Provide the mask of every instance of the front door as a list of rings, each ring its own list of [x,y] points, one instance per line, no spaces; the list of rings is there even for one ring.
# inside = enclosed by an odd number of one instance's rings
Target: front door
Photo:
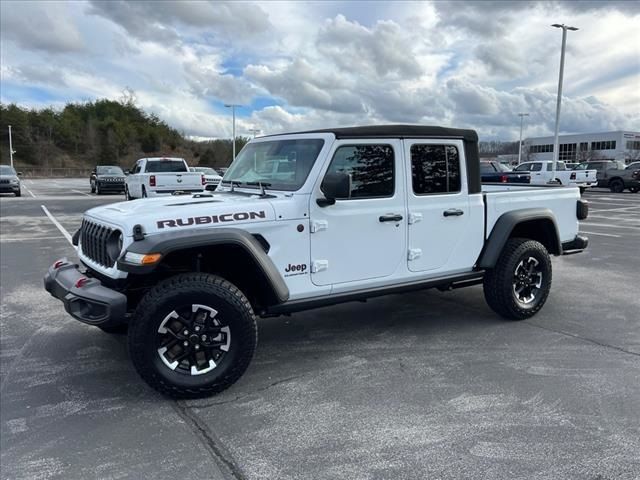
[[[316,185],[310,201],[311,247],[311,277],[314,284],[319,285],[339,284],[389,276],[402,267],[406,250],[406,215],[402,145],[398,139],[377,139],[370,141],[336,141],[329,156],[328,165]],[[336,199],[335,204],[322,207],[315,200],[325,197],[321,190],[321,180],[326,173],[346,173],[352,178],[349,198]]]

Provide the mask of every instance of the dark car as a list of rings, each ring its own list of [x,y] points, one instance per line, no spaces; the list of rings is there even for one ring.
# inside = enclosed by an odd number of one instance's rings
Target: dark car
[[[597,170],[598,187],[608,188],[614,193],[620,193],[627,189],[634,193],[640,192],[640,169],[633,169],[627,168],[620,162],[608,160],[599,160],[595,161],[585,162],[578,165],[574,170],[587,169],[593,169]]]
[[[103,193],[113,192],[116,193],[124,193],[125,187],[125,174],[120,166],[97,166],[92,172],[90,177],[91,193],[96,193],[99,195]]]
[[[495,161],[480,161],[481,182],[486,183],[530,183],[531,177],[530,172],[515,172],[510,170],[507,166]]]
[[[17,197],[21,196],[21,186],[19,176],[21,173],[19,172],[17,173],[14,168],[8,165],[0,165],[0,193],[13,193]]]

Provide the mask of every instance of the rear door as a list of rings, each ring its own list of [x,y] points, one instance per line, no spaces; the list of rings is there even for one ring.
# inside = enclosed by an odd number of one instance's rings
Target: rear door
[[[311,247],[311,279],[315,285],[345,285],[352,282],[391,276],[399,268],[404,268],[403,261],[406,250],[406,212],[402,145],[399,139],[377,139],[373,140],[339,140],[335,142],[329,155],[329,163],[315,187],[315,192],[310,201]],[[320,207],[315,200],[323,197],[320,189],[321,181],[327,173],[347,173],[351,178],[351,193],[349,198],[337,199],[334,205]]]
[[[407,158],[406,162],[408,193],[408,248],[407,257],[409,271],[427,271],[434,274],[445,274],[470,270],[476,259],[483,242],[484,217],[481,197],[476,208],[470,208],[462,140],[431,140],[404,140],[404,147]]]

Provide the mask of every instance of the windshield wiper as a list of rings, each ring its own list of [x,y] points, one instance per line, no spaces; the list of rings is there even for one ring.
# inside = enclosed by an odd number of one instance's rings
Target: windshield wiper
[[[250,186],[258,186],[260,189],[260,195],[265,197],[266,193],[266,187],[271,187],[272,184],[270,183],[258,181],[256,182],[245,182],[245,185]]]
[[[230,191],[230,192],[234,192],[235,185],[236,186],[240,186],[241,184],[241,182],[236,180],[222,180],[221,183],[229,183],[231,188]]]

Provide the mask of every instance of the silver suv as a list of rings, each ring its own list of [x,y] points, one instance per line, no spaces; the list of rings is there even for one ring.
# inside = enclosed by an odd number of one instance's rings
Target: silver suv
[[[14,168],[8,165],[0,165],[0,193],[13,193],[17,197],[21,197],[21,186],[19,176],[21,173],[19,172],[17,173]]]

